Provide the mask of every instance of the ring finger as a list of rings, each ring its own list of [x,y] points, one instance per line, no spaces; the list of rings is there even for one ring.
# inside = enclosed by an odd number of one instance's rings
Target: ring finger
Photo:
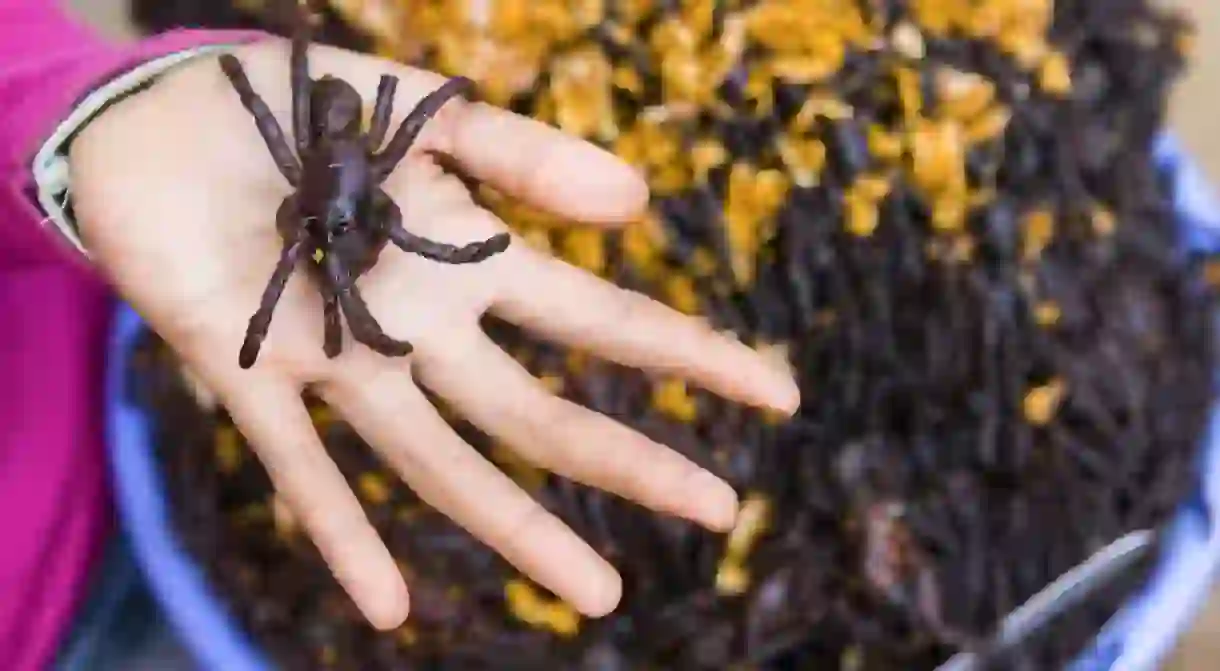
[[[439,352],[419,357],[414,365],[422,383],[454,405],[461,415],[509,446],[529,461],[570,479],[615,493],[654,509],[687,518],[716,530],[730,529],[736,516],[737,502],[735,491],[726,483],[674,451],[608,417],[547,393],[541,382],[481,333],[473,333],[464,344],[451,343]]]

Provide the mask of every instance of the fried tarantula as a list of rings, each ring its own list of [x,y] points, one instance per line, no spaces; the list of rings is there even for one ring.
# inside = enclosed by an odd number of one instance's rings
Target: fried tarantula
[[[238,59],[227,54],[220,57],[220,66],[254,120],[280,172],[294,189],[278,208],[275,225],[283,241],[283,250],[255,314],[250,319],[238,363],[243,369],[252,367],[268,331],[274,310],[290,276],[300,261],[309,260],[310,273],[317,281],[324,300],[324,352],[334,359],[342,350],[341,308],[354,338],[384,356],[398,357],[412,353],[412,344],[386,335],[356,288],[356,279],[373,267],[388,241],[405,251],[446,264],[477,263],[505,250],[511,241],[507,232],[460,247],[418,237],[403,228],[401,210],[380,187],[415,141],[422,128],[451,98],[470,92],[473,83],[463,77],[453,78],[418,102],[384,148],[380,150],[388,130],[398,78],[382,75],[368,133],[362,131],[363,102],[358,92],[344,80],[328,75],[314,81],[308,73],[307,51],[311,33],[304,20],[293,38],[290,64],[295,157],[283,131],[263,99],[255,92]]]

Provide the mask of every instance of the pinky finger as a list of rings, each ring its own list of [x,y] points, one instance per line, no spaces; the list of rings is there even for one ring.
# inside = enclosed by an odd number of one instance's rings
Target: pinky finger
[[[399,626],[406,617],[409,606],[406,586],[399,568],[364,513],[358,500],[334,462],[327,455],[296,389],[286,383],[270,381],[245,384],[241,390],[225,395],[229,412],[264,464],[277,491],[308,532],[333,573],[368,620],[381,630]]]

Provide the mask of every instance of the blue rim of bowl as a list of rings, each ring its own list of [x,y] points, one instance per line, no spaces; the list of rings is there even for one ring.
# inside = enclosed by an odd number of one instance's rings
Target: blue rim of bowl
[[[139,406],[130,387],[130,365],[134,350],[145,327],[139,315],[126,304],[119,306],[114,319],[106,375],[108,449],[116,503],[124,532],[131,541],[132,552],[152,593],[179,639],[204,668],[227,671],[267,671],[274,668],[223,605],[224,601],[213,589],[205,572],[181,544],[169,511],[168,500],[147,411]]]
[[[213,589],[204,571],[190,556],[176,536],[147,413],[139,406],[129,388],[132,353],[145,326],[137,313],[126,305],[118,306],[108,350],[106,381],[107,436],[112,478],[122,527],[131,542],[135,558],[152,592],[182,642],[204,668],[226,671],[268,671],[274,668]],[[1153,669],[1174,645],[1206,600],[1220,565],[1220,529],[1213,522],[1220,513],[1220,407],[1217,403],[1200,456],[1200,484],[1191,500],[1184,502],[1166,529],[1165,541],[1174,551],[1164,553],[1151,579],[1103,628],[1094,643],[1072,664],[1072,671],[1103,669],[1130,671]],[[1185,249],[1220,249],[1220,204],[1199,169],[1186,157],[1172,136],[1163,135],[1156,149],[1156,163],[1172,174],[1175,203]]]
[[[1197,469],[1198,486],[1165,527],[1162,542],[1173,551],[1162,552],[1148,582],[1113,616],[1071,667],[1071,671],[1143,671],[1157,668],[1191,624],[1209,597],[1220,567],[1220,483],[1220,402],[1212,406],[1211,420],[1201,443]],[[1166,134],[1161,137],[1154,156],[1158,167],[1172,174],[1173,196],[1184,250],[1220,250],[1220,201],[1198,166],[1185,154],[1173,136]]]

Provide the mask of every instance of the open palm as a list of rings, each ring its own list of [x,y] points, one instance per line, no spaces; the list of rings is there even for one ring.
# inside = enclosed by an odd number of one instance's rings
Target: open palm
[[[324,356],[322,299],[303,271],[296,272],[284,292],[258,363],[247,371],[238,366],[238,348],[283,246],[274,226],[275,210],[290,190],[214,58],[194,60],[101,116],[74,142],[71,152],[74,204],[86,245],[112,282],[220,398],[260,456],[277,490],[307,528],[337,577],[372,623],[383,628],[397,626],[407,614],[409,596],[398,568],[314,431],[299,393],[308,386],[346,418],[423,499],[482,539],[521,570],[589,616],[604,614],[616,605],[622,589],[615,569],[452,431],[425,397],[417,383],[437,393],[472,422],[543,468],[718,530],[733,525],[737,502],[731,487],[672,451],[601,415],[555,397],[480,331],[479,318],[488,310],[535,333],[631,366],[683,377],[734,400],[791,412],[799,402],[792,378],[744,346],[639,294],[630,293],[515,241],[507,251],[477,265],[443,265],[388,247],[358,286],[387,334],[415,345],[410,358],[383,358],[345,336],[344,353],[334,360]],[[437,167],[433,155],[451,156],[467,173],[527,202],[575,220],[614,226],[637,217],[647,201],[646,186],[612,155],[543,125],[488,106],[454,100],[426,127],[415,148],[385,184],[412,233],[459,246],[507,230],[495,216],[475,205],[463,184]],[[394,125],[444,77],[336,49],[316,47],[310,50],[314,78],[330,73],[347,80],[369,100],[385,72],[399,76]],[[287,42],[270,40],[236,50],[254,85],[287,130],[290,106]]]

